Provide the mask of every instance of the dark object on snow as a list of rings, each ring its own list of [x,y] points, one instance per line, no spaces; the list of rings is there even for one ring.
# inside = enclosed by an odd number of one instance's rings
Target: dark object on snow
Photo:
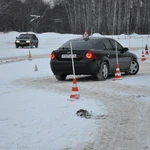
[[[85,109],[81,109],[76,112],[77,116],[80,116],[82,118],[83,117],[87,119],[91,118],[91,114],[86,110]]]

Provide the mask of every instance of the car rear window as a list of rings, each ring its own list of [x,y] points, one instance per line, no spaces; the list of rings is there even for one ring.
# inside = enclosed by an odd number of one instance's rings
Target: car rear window
[[[75,50],[87,50],[92,49],[94,44],[95,44],[96,41],[92,39],[85,41],[87,40],[80,39],[82,40],[73,40],[69,41],[62,45],[59,49],[69,49],[70,47],[70,41],[72,44],[72,48]]]
[[[101,50],[105,49],[105,47],[103,43],[104,42],[99,41],[96,43],[95,44],[93,48],[97,50]]]

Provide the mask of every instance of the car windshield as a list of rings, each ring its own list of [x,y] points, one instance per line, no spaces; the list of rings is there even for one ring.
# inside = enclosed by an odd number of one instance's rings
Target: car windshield
[[[72,48],[75,50],[85,50],[92,49],[94,44],[95,44],[96,40],[92,39],[85,41],[87,40],[80,39],[82,40],[71,40],[62,45],[59,49],[70,49],[70,41],[72,45]]]

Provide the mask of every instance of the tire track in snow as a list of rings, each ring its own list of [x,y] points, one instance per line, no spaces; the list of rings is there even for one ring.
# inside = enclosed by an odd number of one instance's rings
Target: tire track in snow
[[[20,56],[10,57],[0,58],[0,65],[8,63],[10,63],[22,61],[28,60],[29,55],[28,57],[28,55],[23,55],[25,56]],[[34,55],[36,54],[32,55],[32,59],[44,58],[48,58],[49,56],[49,54],[40,54],[36,55],[38,54]]]

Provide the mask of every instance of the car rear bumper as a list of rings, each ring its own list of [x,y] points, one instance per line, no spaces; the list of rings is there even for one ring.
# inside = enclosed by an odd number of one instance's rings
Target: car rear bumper
[[[74,61],[75,73],[76,75],[83,74],[96,74],[98,71],[97,61],[95,60],[85,60],[87,59],[80,61]],[[50,61],[50,67],[52,71],[55,74],[53,75],[58,74],[65,74],[70,75],[68,74],[73,74],[72,62],[70,61],[71,62],[65,61],[61,61],[61,62],[57,60],[54,60]]]

